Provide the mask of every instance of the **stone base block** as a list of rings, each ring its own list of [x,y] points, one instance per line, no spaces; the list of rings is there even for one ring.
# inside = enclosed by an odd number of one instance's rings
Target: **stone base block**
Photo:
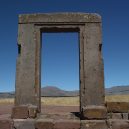
[[[126,120],[128,120],[129,118],[129,114],[127,113],[122,113],[122,118]]]
[[[108,113],[107,118],[108,119],[121,119],[128,120],[129,118],[129,114],[127,113]]]
[[[122,119],[122,114],[120,113],[112,113],[112,119]]]
[[[31,105],[19,105],[21,106],[17,106],[13,107],[12,112],[12,116],[10,116],[14,119],[23,119],[32,118],[36,118],[37,116],[37,111],[38,113],[37,106]]]
[[[29,118],[36,118],[37,116],[38,109],[37,106],[30,105],[28,108],[29,114]]]
[[[94,106],[87,106],[83,108],[83,115],[84,119],[106,119],[107,115],[107,111],[106,107],[102,106],[96,106],[92,105]]]
[[[82,120],[81,123],[81,129],[108,129],[108,127],[105,120]]]
[[[125,120],[109,120],[109,124],[111,129],[129,129],[129,121]]]
[[[49,119],[45,120],[46,119],[38,119],[35,123],[35,128],[38,129],[53,129],[54,128],[54,124],[53,120]]]
[[[12,112],[12,116],[11,117],[15,119],[27,119],[29,115],[28,112],[28,106],[15,106],[14,108],[13,106]]]
[[[129,110],[129,103],[127,102],[107,102],[107,108],[108,112],[119,113],[127,113]]]
[[[56,121],[54,125],[54,129],[80,129],[80,121],[78,120],[59,120],[57,121]]]
[[[34,119],[14,119],[14,128],[17,129],[35,129],[34,124],[35,120],[34,122]]]

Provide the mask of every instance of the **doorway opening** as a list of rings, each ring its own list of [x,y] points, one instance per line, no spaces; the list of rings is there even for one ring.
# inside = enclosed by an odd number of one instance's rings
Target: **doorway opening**
[[[49,32],[43,32],[42,35],[42,45],[41,68],[41,111],[44,113],[50,113],[55,112],[53,113],[60,112],[73,112],[73,109],[75,109],[75,112],[79,112],[80,105],[79,92],[80,73],[79,68],[80,67],[79,62],[79,36],[78,32],[65,32],[60,33],[56,32],[57,33]]]

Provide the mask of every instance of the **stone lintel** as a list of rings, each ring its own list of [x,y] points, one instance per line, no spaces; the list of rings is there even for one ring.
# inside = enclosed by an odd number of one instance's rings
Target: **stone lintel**
[[[47,13],[43,14],[23,14],[19,15],[19,24],[34,23],[45,23],[49,24],[50,22],[50,24],[55,23],[55,24],[60,23],[75,23],[80,24],[78,23],[94,22],[101,22],[101,16],[95,13],[54,13],[48,14],[50,13]]]

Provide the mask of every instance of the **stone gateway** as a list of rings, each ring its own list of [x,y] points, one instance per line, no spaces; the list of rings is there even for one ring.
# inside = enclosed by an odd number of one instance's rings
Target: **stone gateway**
[[[54,13],[50,14],[31,14],[19,15],[18,32],[18,53],[16,75],[16,86],[15,105],[12,110],[12,119],[6,120],[0,120],[0,128],[2,127],[5,129],[56,129],[129,129],[129,113],[128,115],[129,107],[129,103],[124,103],[111,102],[105,103],[104,78],[104,74],[102,52],[102,26],[101,19],[100,15],[96,14],[82,13]],[[80,108],[79,117],[73,115],[73,113],[63,114],[63,116],[55,114],[41,114],[41,55],[41,51],[43,48],[41,44],[41,37],[43,32],[78,32],[79,36],[79,57],[80,94]]]
[[[22,105],[33,105],[38,107],[38,111],[40,112],[41,106],[41,95],[40,97],[41,81],[40,79],[41,77],[41,32],[78,32],[80,36],[79,35],[80,67],[80,112],[83,113],[83,110],[91,110],[90,107],[91,106],[100,110],[99,106],[104,106],[104,80],[102,52],[102,44],[101,35],[102,31],[101,26],[101,17],[96,14],[74,13],[58,13],[56,14],[37,14],[23,15],[19,15],[19,19],[18,40],[18,46],[19,54],[17,59],[17,63],[16,86],[16,92],[15,105],[19,106]],[[102,111],[103,109],[105,107],[102,107]]]

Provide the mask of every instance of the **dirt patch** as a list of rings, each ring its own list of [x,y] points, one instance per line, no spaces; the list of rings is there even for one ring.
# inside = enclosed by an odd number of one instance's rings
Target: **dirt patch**
[[[79,112],[79,106],[42,106],[42,113],[61,113],[74,112]]]
[[[53,105],[49,106],[44,105],[43,107],[42,105],[41,111],[42,109],[42,113],[60,113],[75,112],[79,112],[79,106],[51,106]],[[0,115],[7,114],[11,114],[12,108],[14,105],[12,104],[0,104]]]
[[[0,104],[0,115],[7,114],[11,114],[12,109],[13,105],[14,104]]]

